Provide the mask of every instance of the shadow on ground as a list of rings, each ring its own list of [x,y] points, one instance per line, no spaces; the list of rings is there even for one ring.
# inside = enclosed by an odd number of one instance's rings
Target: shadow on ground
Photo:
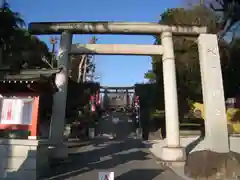
[[[146,150],[140,140],[132,139],[125,139],[121,141],[110,141],[100,139],[102,140],[95,140],[92,145],[85,148],[76,148],[74,152],[69,155],[69,161],[70,162],[52,166],[51,174],[42,179],[62,180],[76,177],[81,180],[82,179],[97,179],[98,171],[114,171],[116,179],[119,180],[144,177],[143,180],[151,180],[155,177],[159,175],[163,171],[157,165],[155,168],[152,162],[152,158]],[[152,165],[148,166],[150,162]],[[148,167],[146,170],[144,166]],[[150,169],[153,167],[155,169]]]
[[[162,170],[152,169],[143,169],[141,170],[132,170],[125,173],[115,178],[115,180],[128,180],[139,179],[140,176],[142,178],[140,179],[147,180],[152,180],[156,177],[161,173],[163,172]]]
[[[146,180],[179,180],[179,177],[177,176],[168,169],[164,168],[149,152],[145,145],[143,144],[141,139],[129,137],[129,135],[135,131],[133,123],[129,122],[127,116],[121,116],[117,113],[113,113],[109,119],[105,119],[100,120],[96,128],[98,133],[102,132],[107,134],[112,133],[116,133],[116,138],[111,140],[103,138],[97,138],[88,142],[84,145],[74,145],[69,148],[69,161],[64,163],[62,162],[53,164],[51,168],[51,173],[41,179],[50,180],[89,180],[93,180],[98,179],[98,172],[114,172],[115,180],[141,179]],[[112,120],[113,116],[120,117],[120,122],[116,124]]]
[[[115,112],[116,113],[112,113],[112,115],[103,119],[99,122],[97,127],[96,130],[96,134],[103,134],[101,133],[110,134],[108,135],[113,134],[115,135],[115,139],[117,139],[119,140],[127,138],[136,132],[136,128],[134,123],[132,122],[128,122],[128,121],[130,118],[128,116],[124,115],[121,114],[123,113],[119,113]],[[115,123],[112,121],[113,117],[118,117],[119,121],[116,123]]]
[[[89,140],[84,140],[84,141],[77,139],[79,140],[71,141],[69,143],[69,141],[64,144],[68,146],[68,148],[79,148],[90,145],[93,143]]]

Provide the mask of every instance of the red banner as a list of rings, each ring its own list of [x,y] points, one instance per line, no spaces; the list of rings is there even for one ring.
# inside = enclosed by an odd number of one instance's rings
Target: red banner
[[[90,98],[91,110],[93,112],[97,111],[96,110],[95,103],[95,96],[91,96]]]

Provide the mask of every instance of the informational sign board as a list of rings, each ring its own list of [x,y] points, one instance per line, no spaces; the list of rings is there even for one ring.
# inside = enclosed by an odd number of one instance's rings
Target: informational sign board
[[[99,172],[99,175],[98,180],[114,180],[114,172]]]
[[[3,98],[1,102],[1,115],[0,124],[7,124],[9,125],[14,124],[23,125],[27,125],[31,124],[33,107],[33,99],[31,98],[24,99],[22,98]]]

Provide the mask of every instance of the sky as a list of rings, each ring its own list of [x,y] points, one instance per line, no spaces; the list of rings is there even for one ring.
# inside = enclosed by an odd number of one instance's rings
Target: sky
[[[182,0],[102,0],[37,0],[39,1],[31,0],[9,0],[12,10],[20,13],[27,24],[31,22],[47,22],[70,21],[118,21],[141,22],[158,22],[160,18],[160,14],[164,12],[168,8],[178,7],[182,5]],[[131,86],[138,82],[139,83],[144,82],[144,73],[151,69],[151,57],[145,56],[133,56],[100,55],[95,56],[96,68],[96,74],[99,78],[101,85],[110,86]],[[98,39],[98,44],[153,44],[154,40],[152,36],[145,36],[113,35],[96,35]],[[74,35],[73,43],[81,43],[86,44],[93,35]],[[49,45],[49,36],[38,36],[50,46]]]

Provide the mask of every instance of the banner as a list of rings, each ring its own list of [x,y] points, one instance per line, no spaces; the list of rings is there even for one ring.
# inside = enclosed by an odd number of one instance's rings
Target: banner
[[[94,112],[96,111],[95,102],[95,96],[90,96],[90,101],[91,111]]]

